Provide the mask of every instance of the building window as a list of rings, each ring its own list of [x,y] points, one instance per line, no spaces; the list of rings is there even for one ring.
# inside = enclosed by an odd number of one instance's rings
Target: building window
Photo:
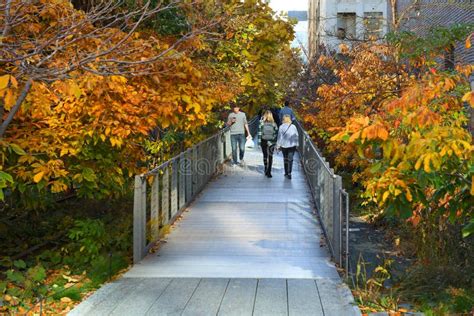
[[[365,39],[379,39],[384,36],[383,35],[383,13],[381,12],[365,12],[364,15]]]
[[[356,14],[354,13],[338,13],[337,16],[337,34],[336,34],[339,39],[352,39],[356,38]]]

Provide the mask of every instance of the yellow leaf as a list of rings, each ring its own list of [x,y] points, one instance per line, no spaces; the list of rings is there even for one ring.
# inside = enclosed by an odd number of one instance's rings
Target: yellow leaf
[[[42,171],[38,173],[33,177],[33,181],[36,183],[39,183],[42,179],[44,175],[44,172]]]
[[[420,157],[417,161],[415,165],[415,170],[419,170],[423,161],[423,157],[424,156]]]
[[[0,90],[2,90],[6,88],[7,88],[8,84],[10,80],[10,75],[2,75],[4,76],[0,76]]]
[[[423,164],[424,162],[424,171],[428,173],[432,172],[431,171],[430,164],[431,154],[427,154],[424,159]]]
[[[412,195],[410,191],[411,190],[407,190],[405,195],[406,195],[407,200],[410,202],[413,200]]]
[[[471,48],[471,38],[472,34],[470,34],[467,38],[465,43],[465,47],[468,49]]]
[[[470,191],[471,195],[474,195],[474,174],[471,179],[471,193]]]
[[[185,95],[181,97],[183,101],[187,103],[187,104],[191,104],[192,102],[191,98],[189,97],[191,96]]]
[[[468,92],[463,96],[462,101],[465,102],[469,103],[471,107],[474,107],[474,91],[469,91],[471,92]]]
[[[15,98],[13,91],[11,89],[7,89],[6,92],[4,99],[5,107],[5,109],[9,110],[12,108],[16,101]]]
[[[358,131],[353,134],[351,136],[348,141],[350,143],[354,142],[355,141],[359,138],[361,134],[360,131]]]
[[[385,191],[382,197],[382,200],[384,203],[390,194],[390,192],[389,191]]]
[[[82,94],[82,91],[78,85],[74,83],[73,83],[69,85],[69,93],[70,95],[74,95],[76,98],[80,98]]]
[[[201,110],[201,105],[198,103],[193,103],[193,106],[195,110],[195,112],[200,112]]]
[[[382,127],[379,127],[377,130],[377,135],[380,139],[384,140],[384,141],[388,139],[388,133],[386,129]]]

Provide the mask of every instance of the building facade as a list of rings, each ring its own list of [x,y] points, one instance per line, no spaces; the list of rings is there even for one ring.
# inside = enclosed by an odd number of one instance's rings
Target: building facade
[[[322,49],[326,52],[337,52],[339,44],[343,42],[347,43],[356,42],[361,40],[382,38],[388,30],[388,5],[386,0],[309,0],[308,18],[309,54],[311,58],[318,54]]]
[[[474,23],[474,0],[334,0],[309,0],[308,21],[308,46],[310,58],[322,51],[328,53],[337,51],[337,46],[342,42],[348,43],[369,38],[383,37],[391,29],[408,30],[424,36],[432,27],[443,27],[460,23]],[[474,64],[474,49],[466,49],[465,44],[460,41],[446,57],[447,63],[467,63]]]

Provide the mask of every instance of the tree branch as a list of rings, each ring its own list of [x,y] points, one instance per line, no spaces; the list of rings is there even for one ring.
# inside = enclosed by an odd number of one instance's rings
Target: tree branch
[[[3,136],[6,130],[16,114],[19,110],[22,104],[31,88],[33,82],[31,78],[29,78],[26,82],[15,104],[9,112],[7,117],[2,123],[0,127],[0,139],[4,137]]]

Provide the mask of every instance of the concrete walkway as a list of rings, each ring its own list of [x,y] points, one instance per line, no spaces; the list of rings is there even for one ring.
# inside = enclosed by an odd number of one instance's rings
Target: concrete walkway
[[[256,150],[247,150],[243,167],[225,166],[223,173],[210,183],[177,223],[158,252],[150,255],[126,273],[122,279],[106,285],[72,311],[70,315],[273,315],[359,315],[358,309],[351,305],[352,295],[342,283],[326,248],[320,246],[321,229],[313,213],[313,207],[308,187],[297,159],[295,163],[292,181],[283,177],[282,154],[275,157],[272,180],[263,176],[261,153]]]

